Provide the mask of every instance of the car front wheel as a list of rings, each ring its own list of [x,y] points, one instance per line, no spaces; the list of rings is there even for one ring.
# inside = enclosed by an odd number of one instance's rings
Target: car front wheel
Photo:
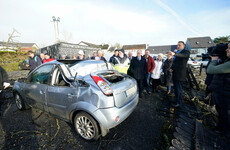
[[[25,110],[25,105],[24,101],[18,93],[16,93],[14,97],[15,97],[15,99],[16,105],[19,110]]]
[[[92,117],[88,114],[84,112],[82,112],[78,113],[75,117],[74,121],[74,125],[75,129],[79,135],[83,138],[87,140],[97,140],[99,137],[99,131],[97,123],[93,117]]]

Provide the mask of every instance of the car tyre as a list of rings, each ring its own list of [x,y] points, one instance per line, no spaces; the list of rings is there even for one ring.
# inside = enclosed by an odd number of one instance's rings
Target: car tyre
[[[16,92],[14,96],[16,104],[16,105],[19,110],[21,110],[21,111],[26,109],[26,105],[24,101],[21,96],[17,93]]]
[[[97,123],[94,118],[85,112],[81,112],[77,114],[74,119],[74,125],[75,129],[80,136],[86,140],[87,140],[91,141],[96,140],[100,137],[99,132],[98,124]]]

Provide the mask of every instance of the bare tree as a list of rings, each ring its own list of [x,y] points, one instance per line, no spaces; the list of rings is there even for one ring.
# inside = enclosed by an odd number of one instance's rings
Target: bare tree
[[[19,37],[20,33],[15,29],[12,30],[14,31],[10,34],[8,34],[9,36],[6,43],[6,47],[4,48],[0,48],[3,50],[8,50],[9,48],[9,43],[14,43],[15,42],[15,38],[20,37],[20,35]],[[19,35],[15,35],[15,34],[19,34]],[[14,49],[17,50],[19,49]]]

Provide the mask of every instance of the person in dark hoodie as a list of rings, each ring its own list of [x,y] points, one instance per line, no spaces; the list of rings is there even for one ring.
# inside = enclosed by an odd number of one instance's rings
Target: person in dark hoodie
[[[114,52],[114,55],[111,57],[110,58],[109,62],[111,63],[116,62],[114,60],[116,56],[117,58],[119,51],[117,48]]]
[[[37,56],[35,56],[34,52],[30,50],[31,51],[28,51],[29,60],[29,64],[27,66],[31,67],[30,68],[30,73],[32,71],[37,67],[42,64],[41,59]]]

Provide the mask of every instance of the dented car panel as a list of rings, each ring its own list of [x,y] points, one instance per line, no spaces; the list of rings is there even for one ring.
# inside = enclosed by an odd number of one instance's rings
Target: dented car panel
[[[107,133],[105,131],[116,126],[126,119],[134,110],[138,103],[138,90],[136,80],[125,74],[117,72],[111,65],[101,61],[81,61],[75,64],[70,64],[66,65],[63,63],[57,61],[53,61],[40,66],[30,73],[23,82],[17,81],[14,85],[14,92],[18,93],[25,101],[26,104],[30,106],[47,112],[65,120],[73,123],[75,115],[79,112],[85,112],[92,116],[98,123],[103,136]]]

